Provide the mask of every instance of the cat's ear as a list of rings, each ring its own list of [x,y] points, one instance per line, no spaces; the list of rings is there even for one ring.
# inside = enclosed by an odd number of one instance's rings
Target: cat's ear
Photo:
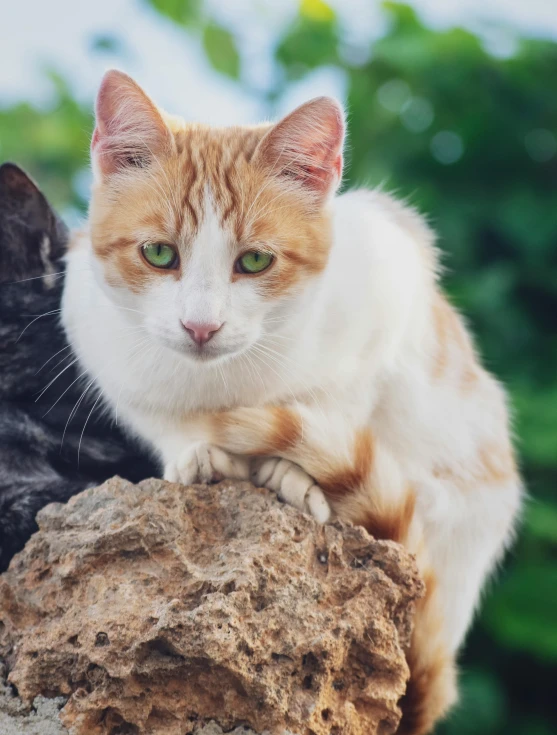
[[[160,112],[156,106],[136,82],[127,75],[117,70],[110,70],[104,75],[96,100],[96,123],[91,145],[92,157],[94,171],[97,176],[107,175],[133,167],[144,167],[171,145],[171,136]]]
[[[266,165],[273,174],[296,182],[306,191],[319,201],[323,200],[338,187],[342,174],[342,151],[344,139],[344,117],[342,108],[336,100],[328,97],[318,97],[302,105],[270,129],[258,145],[254,159]]]
[[[54,212],[38,187],[24,171],[13,163],[4,163],[0,168],[0,281],[8,282],[17,278],[34,277],[47,270],[54,271],[59,269],[53,265],[64,253],[67,240],[67,229]]]

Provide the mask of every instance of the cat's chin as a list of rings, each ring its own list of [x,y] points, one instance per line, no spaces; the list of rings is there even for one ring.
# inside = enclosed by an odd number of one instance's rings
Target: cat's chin
[[[182,351],[182,354],[192,363],[198,365],[212,365],[229,360],[238,354],[236,351],[232,352],[231,351],[213,352],[212,353],[199,351],[197,354],[189,351]]]
[[[213,365],[217,363],[226,361],[240,354],[245,350],[245,346],[237,347],[217,347],[210,345],[206,345],[200,348],[192,347],[183,343],[178,343],[164,340],[164,344],[174,352],[179,354],[190,362],[197,365]]]

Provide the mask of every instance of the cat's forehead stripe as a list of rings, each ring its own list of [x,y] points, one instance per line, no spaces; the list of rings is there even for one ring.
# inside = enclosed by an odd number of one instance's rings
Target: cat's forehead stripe
[[[240,167],[247,162],[247,153],[251,154],[255,148],[253,142],[249,145],[249,137],[238,135],[218,138],[213,131],[190,131],[184,130],[177,133],[180,179],[177,183],[181,190],[181,205],[176,214],[176,231],[182,233],[187,227],[193,235],[199,228],[205,214],[204,205],[204,185],[209,184],[222,224],[226,223],[238,209],[241,200],[240,181]]]

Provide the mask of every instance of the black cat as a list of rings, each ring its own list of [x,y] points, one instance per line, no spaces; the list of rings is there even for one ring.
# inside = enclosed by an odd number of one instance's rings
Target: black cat
[[[63,282],[63,257],[68,237],[67,229],[52,210],[43,194],[22,170],[13,164],[5,163],[0,168],[0,572],[6,569],[11,558],[37,529],[35,515],[40,508],[53,501],[62,502],[89,486],[98,484],[116,473],[134,482],[158,473],[145,454],[133,449],[109,420],[93,412],[81,439],[82,430],[91,408],[91,403],[82,402],[72,419],[67,421],[84,388],[77,369],[59,323],[59,313]],[[60,373],[46,392],[41,391]]]

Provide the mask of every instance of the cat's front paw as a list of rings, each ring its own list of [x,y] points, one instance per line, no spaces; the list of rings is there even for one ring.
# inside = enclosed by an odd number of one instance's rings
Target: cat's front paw
[[[227,479],[248,480],[250,475],[248,458],[230,454],[215,446],[201,442],[189,446],[179,455],[175,461],[169,463],[165,466],[164,479],[173,482],[179,482],[186,485],[197,483],[212,483]]]
[[[294,463],[284,459],[273,457],[254,460],[251,473],[252,482],[259,487],[265,487],[275,492],[281,499],[299,509],[309,513],[320,523],[326,523],[332,516],[331,508],[322,490],[308,474],[299,466]]]

